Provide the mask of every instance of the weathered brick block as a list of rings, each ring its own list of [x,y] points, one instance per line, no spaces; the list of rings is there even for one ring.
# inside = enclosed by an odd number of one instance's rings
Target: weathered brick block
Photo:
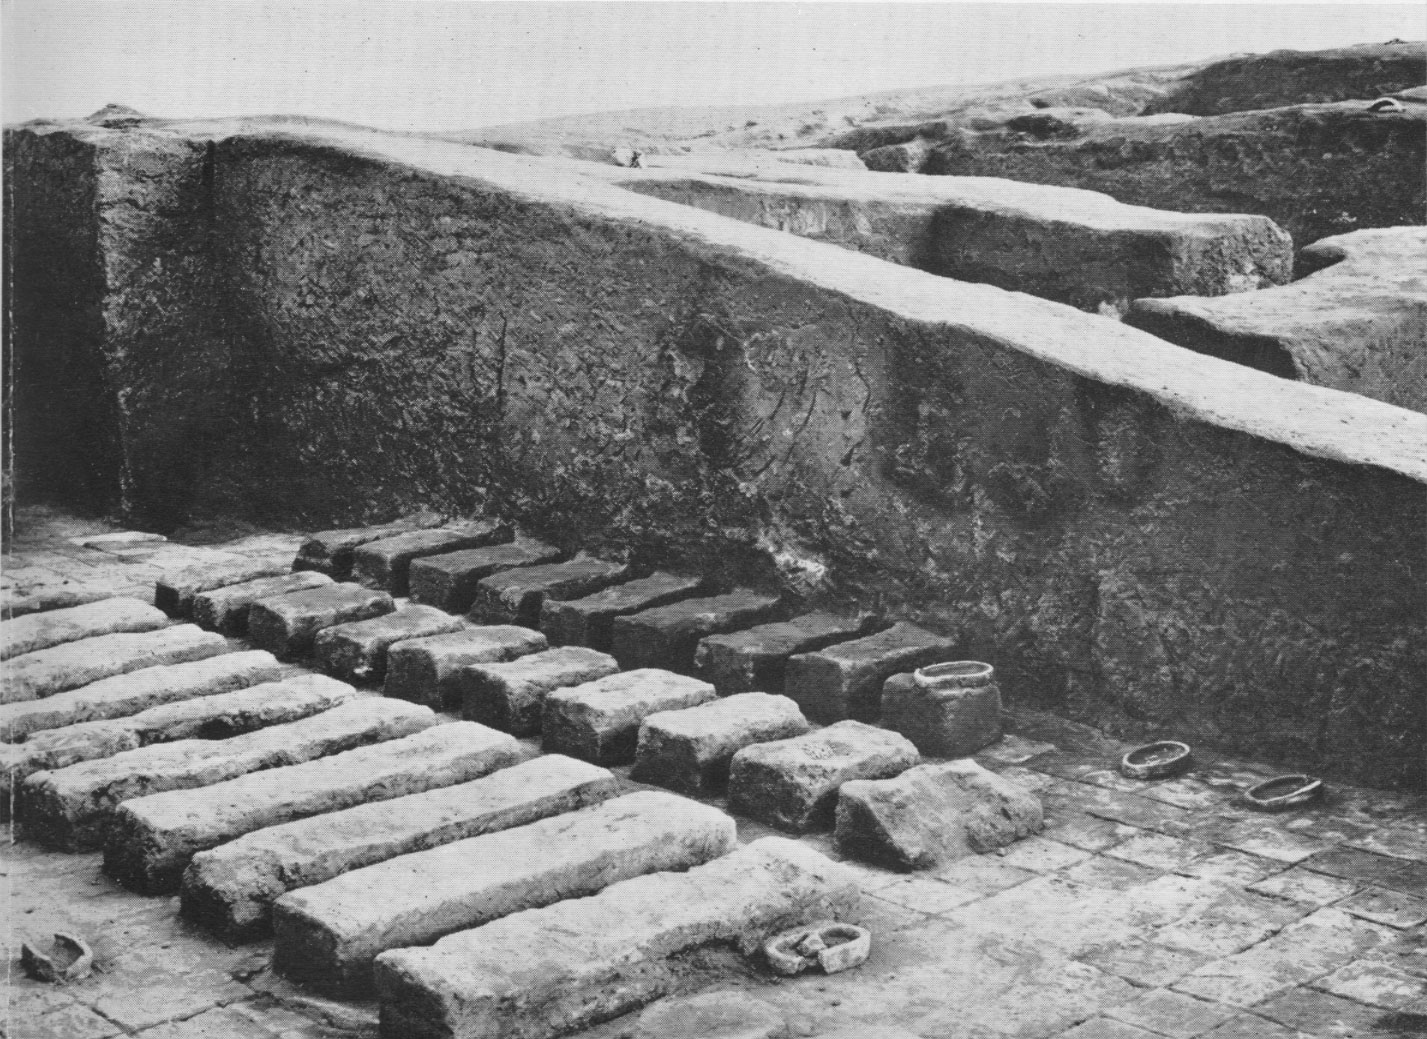
[[[439,635],[460,630],[464,625],[460,618],[433,607],[414,605],[407,606],[376,618],[336,625],[318,632],[314,641],[314,655],[323,668],[335,677],[350,681],[380,681],[385,677],[389,650],[393,645],[409,639]]]
[[[192,601],[192,617],[199,626],[231,637],[245,635],[248,630],[248,614],[252,603],[332,584],[332,578],[318,572],[303,572],[264,578],[195,594]]]
[[[548,649],[545,637],[526,628],[513,626],[489,626],[466,629],[444,635],[420,638],[396,643],[388,652],[387,672],[383,691],[386,696],[406,699],[440,709],[459,708],[461,695],[455,676],[466,665],[506,661]]]
[[[777,597],[742,590],[710,598],[684,600],[638,613],[614,618],[612,625],[612,653],[624,668],[655,667],[686,672],[692,668],[695,649],[700,639],[713,634],[735,630],[784,617],[788,611]]]
[[[259,829],[195,855],[182,878],[182,910],[185,916],[219,932],[227,940],[250,940],[270,930],[272,902],[287,891],[322,883],[351,870],[486,833],[508,829],[603,801],[615,795],[618,782],[608,770],[554,754],[499,769],[487,776],[456,785],[352,807]]]
[[[582,684],[617,672],[619,668],[614,657],[581,647],[561,647],[502,663],[467,665],[456,672],[453,681],[461,699],[463,716],[519,736],[535,735],[539,732],[544,698],[553,689]]]
[[[479,582],[495,574],[515,568],[529,567],[557,560],[561,554],[557,548],[533,539],[520,538],[508,543],[447,553],[416,560],[411,563],[409,585],[412,600],[434,606],[455,613],[463,613],[469,610],[475,599]]]
[[[355,549],[370,542],[415,530],[428,529],[441,526],[446,520],[443,514],[431,512],[421,512],[405,516],[385,524],[354,528],[328,530],[312,534],[302,544],[292,565],[293,571],[314,571],[326,574],[335,580],[343,581],[351,578]]]
[[[552,645],[582,645],[607,653],[610,648],[614,618],[669,604],[696,595],[703,586],[703,578],[656,572],[648,577],[607,588],[592,595],[567,601],[546,600],[542,605],[540,626]]]
[[[875,625],[875,619],[867,616],[851,618],[818,612],[796,617],[788,621],[762,625],[742,631],[707,636],[699,642],[694,662],[699,674],[715,685],[721,695],[751,691],[782,692],[785,667],[789,656],[810,652],[863,635]]]
[[[726,782],[731,761],[736,753],[749,745],[806,734],[810,726],[794,701],[784,696],[746,692],[677,711],[660,712],[646,717],[640,727],[632,778],[696,796],[714,793]]]
[[[118,597],[0,622],[0,661],[93,636],[125,632],[145,632],[168,626],[171,621],[164,612],[137,599]]]
[[[153,667],[203,659],[227,653],[230,648],[223,636],[201,630],[196,625],[185,624],[147,632],[107,634],[31,652],[5,663],[5,682],[0,683],[0,704],[10,704],[44,698],[111,677]]]
[[[333,584],[253,603],[249,611],[249,634],[254,643],[285,661],[310,653],[318,631],[341,623],[364,620],[392,612],[396,607],[390,594],[348,584]]]
[[[856,721],[843,721],[803,736],[746,747],[734,756],[729,773],[729,806],[750,817],[796,833],[832,824],[838,790],[847,781],[857,779],[881,779],[895,776],[918,763],[921,757],[913,744],[901,735]]]
[[[993,683],[971,688],[930,689],[918,686],[912,674],[893,675],[884,683],[882,697],[882,724],[910,739],[922,753],[930,756],[954,758],[967,757],[999,739],[1002,733],[1000,716],[1001,702],[999,688]]]
[[[233,560],[201,565],[165,574],[156,581],[154,605],[173,617],[191,617],[194,597],[199,593],[267,577],[278,576],[288,572],[288,565],[281,560],[241,558]]]
[[[796,655],[789,658],[786,670],[784,692],[798,702],[811,720],[828,723],[850,718],[873,722],[880,716],[882,687],[887,678],[931,663],[954,658],[955,641],[901,621],[883,632],[835,645],[813,653]]]
[[[578,557],[571,561],[510,570],[484,578],[478,583],[474,602],[469,615],[471,619],[484,623],[511,623],[533,628],[538,627],[543,603],[547,600],[575,599],[589,595],[621,580],[629,571],[628,565],[587,557]]]
[[[658,669],[640,669],[608,676],[589,683],[549,692],[545,699],[542,729],[543,747],[546,752],[559,752],[602,765],[627,764],[634,758],[641,721],[653,714],[695,706],[717,698],[712,684]]]
[[[354,554],[353,576],[364,586],[387,591],[396,596],[404,596],[408,594],[410,565],[414,559],[467,549],[509,540],[512,531],[506,523],[492,519],[483,519],[429,530],[413,531],[374,541],[357,548]]]

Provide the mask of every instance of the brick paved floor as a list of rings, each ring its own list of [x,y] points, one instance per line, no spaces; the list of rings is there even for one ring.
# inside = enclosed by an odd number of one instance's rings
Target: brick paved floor
[[[1427,798],[1334,786],[1323,805],[1278,816],[1261,816],[1236,806],[1237,792],[1271,773],[1265,766],[1198,751],[1198,767],[1186,777],[1147,784],[1124,779],[1113,768],[1125,747],[1083,726],[1033,712],[1011,712],[1008,737],[977,759],[1037,792],[1046,806],[1047,830],[998,854],[964,859],[939,872],[899,875],[855,864],[865,892],[860,918],[874,933],[874,954],[863,967],[842,975],[776,980],[730,953],[704,952],[682,966],[682,990],[741,989],[783,1010],[796,1037],[863,1024],[898,1025],[925,1039],[989,1039],[1006,1036],[1105,1039],[1427,1035]],[[268,972],[269,943],[228,947],[177,919],[178,898],[146,898],[124,891],[100,873],[100,855],[50,854],[19,838],[0,852],[9,968],[3,991],[9,1039],[87,1039],[130,1034],[156,1039],[303,1039],[376,1034],[375,1004],[337,1004],[305,993]],[[0,581],[6,595],[61,589],[148,596],[159,572],[227,554],[293,554],[298,537],[257,534],[210,549],[160,542],[84,549],[71,541],[109,528],[49,510],[23,511]],[[99,970],[87,980],[64,988],[33,983],[18,970],[19,941],[75,930],[93,942]],[[607,1023],[586,1034],[601,1039],[633,1035],[633,1017]],[[771,832],[740,819],[741,839]],[[828,834],[804,840],[834,855]]]

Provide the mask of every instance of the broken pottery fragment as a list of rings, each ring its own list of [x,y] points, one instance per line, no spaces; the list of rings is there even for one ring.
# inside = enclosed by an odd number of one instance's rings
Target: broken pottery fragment
[[[89,976],[93,967],[93,951],[83,939],[70,933],[55,932],[53,946],[47,951],[29,942],[22,943],[21,954],[22,966],[30,977],[38,981],[60,983],[80,980]]]
[[[774,973],[790,976],[803,972],[816,963],[828,974],[838,973],[864,963],[870,954],[870,932],[860,926],[832,921],[825,921],[781,932],[764,945],[765,958]]]

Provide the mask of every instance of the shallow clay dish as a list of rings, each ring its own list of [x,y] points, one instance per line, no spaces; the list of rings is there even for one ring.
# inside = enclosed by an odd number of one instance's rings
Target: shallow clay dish
[[[1277,812],[1312,803],[1320,799],[1325,791],[1322,781],[1305,774],[1288,774],[1272,778],[1251,788],[1243,794],[1246,807],[1263,812]]]
[[[1120,764],[1120,772],[1129,778],[1145,780],[1161,778],[1178,774],[1188,769],[1193,763],[1192,749],[1187,744],[1177,741],[1159,741],[1138,747],[1125,754]]]

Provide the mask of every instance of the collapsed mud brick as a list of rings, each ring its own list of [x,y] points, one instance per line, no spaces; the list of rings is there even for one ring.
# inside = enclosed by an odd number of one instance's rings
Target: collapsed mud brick
[[[313,717],[223,740],[187,740],[150,746],[32,776],[20,787],[19,814],[29,834],[48,846],[71,851],[96,849],[102,845],[112,810],[119,802],[156,793],[212,785],[255,771],[289,765],[371,743],[396,739],[437,723],[440,718],[427,709],[397,701],[369,698],[346,702]],[[333,689],[352,689],[325,676],[304,676],[296,681],[303,685],[326,683]]]
[[[617,672],[620,668],[612,656],[582,647],[560,647],[506,662],[465,665],[454,674],[453,681],[462,705],[462,716],[520,736],[530,736],[539,733],[544,699],[547,693],[554,689],[582,684]]]
[[[771,931],[852,913],[859,902],[858,886],[850,871],[796,841],[770,836],[685,873],[658,873],[617,883],[591,898],[573,899],[516,914],[439,940],[433,947],[400,949],[379,955],[374,968],[383,1036],[446,1036],[455,1039],[552,1039],[638,1008],[668,993],[676,980],[670,958],[710,945],[731,945],[750,956]]]
[[[737,752],[750,745],[804,734],[811,728],[795,702],[784,696],[754,692],[729,696],[690,708],[653,714],[645,718],[639,729],[635,763],[630,778],[696,796],[714,793],[727,781],[730,763]]]
[[[414,559],[488,545],[509,540],[513,531],[508,525],[498,520],[485,519],[455,524],[435,529],[408,532],[368,543],[355,549],[353,572],[355,579],[366,587],[388,591],[395,596],[405,596],[408,591],[409,569]]]
[[[617,792],[616,778],[607,770],[560,755],[546,755],[464,783],[352,807],[260,829],[195,855],[182,878],[182,910],[184,915],[216,931],[228,941],[256,938],[270,931],[272,902],[287,891],[322,883],[351,870],[479,835],[515,827],[607,800]]]
[[[572,561],[510,570],[484,578],[478,583],[474,603],[468,616],[481,623],[512,623],[534,628],[539,626],[543,603],[547,600],[577,599],[594,593],[621,580],[629,571],[628,565],[587,557],[578,557]]]
[[[547,752],[559,752],[602,765],[627,764],[634,759],[640,725],[651,714],[692,707],[718,697],[713,684],[658,669],[639,669],[610,675],[582,685],[550,691],[545,698],[542,728],[543,749]]]
[[[614,618],[665,605],[697,594],[703,586],[703,578],[656,572],[648,577],[612,587],[583,598],[566,601],[546,600],[542,607],[540,627],[553,645],[582,645],[605,652],[609,652]]]
[[[849,781],[841,787],[837,803],[835,839],[840,852],[898,870],[933,869],[968,855],[987,853],[1042,830],[1042,806],[1033,793],[967,759],[919,766],[890,779]]]
[[[788,831],[799,833],[832,823],[839,789],[847,780],[880,779],[895,776],[918,763],[921,757],[912,743],[900,735],[856,721],[843,721],[803,736],[746,747],[735,754],[730,767],[729,804],[735,810]]]
[[[105,871],[124,884],[147,894],[178,891],[183,872],[195,854],[263,828],[371,802],[381,801],[465,782],[518,762],[523,754],[514,739],[472,723],[432,724],[440,720],[423,708],[401,704],[411,717],[424,713],[425,731],[399,733],[395,738],[282,767],[250,773],[216,784],[128,800],[116,810],[105,850]]]
[[[346,581],[351,577],[355,549],[370,542],[412,531],[440,527],[445,521],[445,515],[433,512],[422,512],[406,516],[385,524],[363,527],[328,530],[312,534],[301,545],[291,567],[295,571],[317,571],[339,581]]]
[[[408,605],[395,611],[376,618],[336,625],[318,632],[314,642],[314,655],[323,668],[336,677],[351,681],[381,681],[385,676],[389,647],[404,640],[453,632],[465,626],[460,618],[433,607]]]
[[[751,691],[782,693],[785,665],[791,655],[814,651],[867,633],[876,624],[872,617],[847,618],[825,613],[810,613],[787,621],[764,625],[737,632],[707,636],[699,642],[695,657],[695,665],[700,675],[715,685],[721,695]]]
[[[660,1000],[641,1014],[631,1039],[670,1039],[674,1037],[704,1037],[708,1039],[788,1039],[790,1033],[782,1013],[770,1004],[752,998],[744,991],[715,991],[686,997]]]
[[[460,692],[454,676],[467,665],[506,661],[548,649],[545,637],[524,627],[510,626],[487,626],[465,629],[444,635],[418,638],[396,643],[388,650],[387,671],[383,691],[386,696],[402,698],[437,708],[454,708],[460,705]]]
[[[199,593],[267,577],[279,576],[289,571],[284,563],[268,559],[249,559],[245,558],[196,566],[165,574],[156,581],[154,605],[173,617],[190,618],[194,597]]]
[[[230,648],[223,636],[203,631],[194,625],[184,624],[147,632],[101,635],[33,652],[6,662],[4,683],[0,685],[0,704],[10,704],[44,698],[111,677],[151,667],[204,659],[229,652]]]
[[[729,594],[708,598],[683,600],[630,615],[615,617],[612,624],[611,652],[624,668],[655,667],[679,671],[690,671],[698,641],[708,635],[735,630],[784,617],[788,611],[777,597],[740,590]]]
[[[123,632],[143,632],[165,627],[171,622],[166,613],[137,599],[117,597],[73,607],[0,622],[0,660],[95,636]]]
[[[348,622],[364,620],[392,612],[396,607],[390,594],[347,584],[331,584],[323,587],[315,588],[253,603],[249,611],[249,635],[256,645],[273,653],[280,659],[289,660],[305,655],[312,649],[316,635],[322,629]]]
[[[557,548],[533,539],[519,538],[508,543],[447,553],[414,560],[410,566],[409,587],[412,600],[456,613],[465,613],[474,603],[478,582],[508,569],[527,567],[556,560],[562,555]]]
[[[81,723],[131,715],[162,704],[221,693],[275,679],[288,669],[269,653],[257,650],[225,654],[187,663],[156,666],[109,678],[40,700],[0,706],[0,740],[19,742],[34,733]]]
[[[783,691],[796,701],[811,720],[827,723],[848,719],[875,721],[880,714],[882,685],[891,675],[954,657],[954,640],[936,635],[910,623],[900,622],[885,631],[809,653],[789,657]]]
[[[882,724],[910,739],[922,754],[939,757],[966,757],[998,740],[1002,734],[1000,714],[1001,700],[999,688],[993,683],[973,688],[924,688],[916,683],[911,673],[893,675],[884,683],[881,700]]]
[[[283,895],[273,906],[274,970],[332,995],[370,991],[372,960],[387,949],[425,944],[504,916],[570,898],[583,898],[630,877],[698,866],[731,851],[736,843],[736,823],[723,812],[664,792],[643,791],[508,830],[482,835],[350,872],[325,883]]]
[[[264,578],[199,593],[194,596],[191,612],[194,622],[206,629],[230,636],[240,636],[247,633],[249,609],[254,602],[330,585],[333,581],[327,575],[315,572],[303,572]]]

